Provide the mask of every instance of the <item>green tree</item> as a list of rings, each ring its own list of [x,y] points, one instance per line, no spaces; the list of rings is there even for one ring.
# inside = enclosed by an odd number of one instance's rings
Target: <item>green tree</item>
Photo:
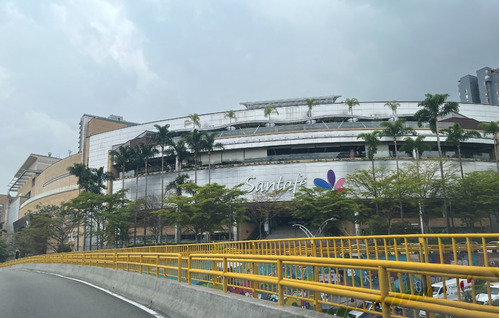
[[[353,107],[355,106],[359,106],[360,104],[357,98],[347,98],[345,101],[346,106],[347,104],[348,110],[348,111],[351,115],[354,121],[353,111]]]
[[[416,170],[414,176],[418,177],[417,178],[418,182],[421,182],[422,177],[420,173],[420,158],[424,151],[427,151],[431,149],[431,147],[429,143],[424,142],[425,136],[420,135],[414,139],[410,137],[406,138],[404,143],[401,148],[401,149],[414,158],[416,163],[415,166]],[[421,195],[416,195],[419,209],[419,214],[421,230],[422,234],[425,234],[424,213],[424,201]],[[425,198],[425,194],[423,197]]]
[[[119,146],[118,150],[114,150],[110,151],[114,164],[120,168],[122,181],[122,189],[125,189],[125,173],[129,166],[131,162],[132,153],[131,152],[131,148],[127,145],[123,146]]]
[[[267,105],[264,109],[264,115],[266,118],[267,116],[270,122],[271,120],[271,116],[274,112],[276,115],[280,115],[279,114],[277,110],[276,106],[272,105]]]
[[[157,130],[156,132],[148,134],[152,141],[155,145],[159,145],[161,149],[161,199],[164,200],[164,174],[165,170],[164,166],[165,158],[165,149],[167,146],[172,144],[173,140],[173,133],[169,131],[170,124],[167,124],[163,126],[157,125],[153,125]]]
[[[185,142],[189,147],[193,154],[195,169],[195,184],[197,184],[197,172],[200,152],[204,150],[205,144],[205,134],[201,132],[196,129],[194,129],[194,130],[187,134],[183,136],[183,138]]]
[[[399,179],[399,166],[398,153],[397,138],[405,135],[410,133],[415,134],[414,129],[405,126],[406,119],[397,119],[394,123],[390,122],[383,122],[382,125],[385,129],[381,131],[381,136],[385,136],[392,137],[394,145],[394,152],[396,160],[396,166],[397,176]],[[399,199],[400,208],[400,212],[401,222],[404,223],[404,215],[402,203],[401,199]]]
[[[258,192],[254,193],[252,202],[248,204],[247,209],[247,213],[249,218],[252,222],[256,223],[259,230],[259,239],[263,238],[262,228],[265,223],[270,224],[274,217],[282,213],[290,211],[290,207],[284,202],[280,199],[287,193],[288,189],[282,189],[269,192]]]
[[[200,128],[201,127],[200,116],[196,113],[195,113],[188,115],[189,120],[188,118],[184,123],[186,127],[187,126],[192,125],[192,129],[196,129],[196,127]]]
[[[491,134],[493,136],[494,142],[494,154],[497,167],[497,173],[499,170],[499,161],[497,149],[498,149],[499,137],[499,121],[495,121],[497,122],[483,123],[479,124],[479,128],[484,130],[483,134],[486,136]]]
[[[231,125],[232,123],[232,119],[237,120],[236,112],[234,110],[230,110],[225,112],[224,118],[229,118],[230,122]]]
[[[312,117],[312,110],[313,106],[318,104],[316,100],[313,98],[308,98],[304,101],[306,101],[308,107],[307,116],[308,117]]]
[[[454,123],[451,127],[441,130],[447,137],[446,142],[450,143],[457,147],[460,167],[461,177],[464,178],[463,166],[462,159],[461,148],[460,143],[472,138],[480,138],[481,136],[479,132],[472,130],[466,131],[461,127],[459,123]]]
[[[103,182],[110,180],[114,180],[114,175],[110,172],[104,172],[104,167],[96,168],[89,168],[84,165],[85,164],[77,163],[67,169],[70,174],[76,176],[78,179],[77,184],[79,184],[80,189],[83,189],[88,192],[95,193],[101,193],[101,191],[107,189]]]
[[[182,163],[185,159],[189,157],[189,151],[187,150],[185,140],[181,139],[176,141],[175,141],[171,144],[169,149],[167,150],[168,154],[175,157],[175,168],[178,174],[179,176],[182,169]]]
[[[9,255],[7,247],[8,247],[7,242],[4,240],[0,238],[0,263],[5,262],[7,259]]]
[[[388,102],[383,106],[389,107],[391,110],[394,117],[396,117],[397,111],[397,110],[400,106],[400,103],[399,103],[395,101],[390,101],[392,102]]]
[[[347,189],[341,192],[314,187],[315,188],[300,187],[299,191],[295,193],[293,201],[294,208],[292,214],[294,217],[306,221],[306,224],[318,228],[327,220],[333,218],[338,222],[346,220],[356,222],[355,212],[359,210],[356,204],[352,199]]]
[[[227,223],[227,218],[231,211],[231,203],[236,197],[223,185],[215,184],[208,184],[203,186],[199,186],[193,183],[190,183],[180,186],[188,192],[193,193],[192,196],[175,195],[166,199],[164,209],[160,212],[164,218],[175,224],[176,223],[191,228],[195,234],[196,241],[200,242],[201,238],[204,233],[212,234],[218,230],[223,230],[223,225]]]
[[[189,183],[189,175],[185,174],[179,174],[176,178],[167,185],[167,191],[173,192],[173,196],[182,196],[183,194],[183,190],[182,185],[185,184]],[[175,224],[175,241],[176,243],[180,243],[182,225],[178,223],[173,223],[171,224]],[[178,206],[175,206],[176,212],[179,213],[180,211],[181,206],[176,205]],[[162,211],[158,212],[159,211],[155,212],[160,215],[160,218],[162,215]],[[172,217],[169,219],[171,220],[174,218]]]
[[[498,224],[499,206],[498,187],[499,189],[499,173],[490,170],[484,171],[476,171],[465,174],[464,178],[458,179],[450,186],[450,196],[452,199],[454,210],[457,216],[461,219],[464,224],[471,232],[475,232],[474,228],[474,224],[484,218],[489,218],[490,222],[490,230],[492,233],[498,231],[493,225]]]
[[[214,133],[210,133],[204,132],[203,140],[202,149],[203,150],[208,152],[208,162],[209,164],[208,168],[209,175],[208,182],[210,185],[211,181],[211,153],[216,149],[224,149],[223,143],[215,142],[215,138],[216,134]]]
[[[369,160],[371,160],[372,164],[372,171],[373,181],[375,182],[376,179],[375,174],[374,156],[378,149],[378,146],[380,143],[379,137],[381,132],[377,130],[376,130],[369,133],[362,133],[358,134],[357,139],[363,139],[365,142],[366,153]],[[377,215],[379,211],[378,201],[374,201],[377,203],[375,204]],[[375,196],[376,199],[377,197],[377,192],[374,192]]]
[[[460,106],[455,102],[446,102],[446,99],[450,96],[447,94],[425,94],[426,98],[424,101],[420,102],[418,106],[423,108],[417,111],[414,116],[418,122],[418,126],[421,127],[424,123],[428,123],[431,130],[436,136],[439,157],[441,178],[443,185],[443,216],[446,220],[446,229],[449,234],[450,230],[450,222],[448,213],[446,192],[444,175],[444,171],[440,138],[439,119],[453,112],[458,112]]]

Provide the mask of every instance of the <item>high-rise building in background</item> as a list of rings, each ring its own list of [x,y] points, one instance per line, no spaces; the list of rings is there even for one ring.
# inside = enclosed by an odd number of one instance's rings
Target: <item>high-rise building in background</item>
[[[477,76],[467,75],[461,78],[458,85],[459,89],[459,95],[461,103],[476,103],[494,105],[499,105],[499,86],[498,75],[499,69],[493,69],[488,67],[484,67],[476,72]]]

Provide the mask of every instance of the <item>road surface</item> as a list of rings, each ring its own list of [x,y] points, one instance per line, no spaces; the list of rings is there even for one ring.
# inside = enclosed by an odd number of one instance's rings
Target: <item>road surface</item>
[[[4,268],[0,270],[0,317],[7,318],[65,318],[69,317],[110,318],[139,318],[166,317],[146,311],[130,303],[116,297],[102,290],[93,287],[81,282],[45,273]]]

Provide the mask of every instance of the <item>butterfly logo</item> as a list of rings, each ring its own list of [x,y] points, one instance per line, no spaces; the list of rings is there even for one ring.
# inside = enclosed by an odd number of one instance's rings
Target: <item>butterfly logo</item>
[[[320,178],[315,178],[314,180],[314,184],[318,187],[323,188],[329,190],[335,190],[339,192],[339,193],[343,191],[342,185],[344,184],[345,180],[345,178],[340,178],[336,183],[336,178],[335,174],[332,170],[328,170],[327,176],[328,182]]]

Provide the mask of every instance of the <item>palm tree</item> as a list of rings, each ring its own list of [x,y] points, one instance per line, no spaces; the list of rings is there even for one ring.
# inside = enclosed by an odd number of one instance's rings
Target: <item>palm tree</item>
[[[195,128],[192,132],[187,134],[183,137],[186,143],[189,147],[193,153],[194,160],[195,164],[195,184],[197,184],[197,164],[199,161],[199,153],[203,150],[204,144],[204,133],[200,132],[196,129]]]
[[[145,200],[147,200],[148,194],[148,163],[150,158],[159,153],[160,152],[156,149],[154,144],[147,142],[148,143],[140,142],[138,145],[138,157],[142,160],[144,164],[145,182]]]
[[[460,143],[467,140],[471,138],[480,138],[482,135],[478,132],[473,130],[467,132],[461,127],[459,123],[454,123],[454,125],[448,128],[440,130],[447,135],[446,141],[456,146],[458,151],[459,160],[461,175],[462,180],[464,177],[462,160]]]
[[[483,135],[489,135],[489,134],[493,135],[494,143],[494,151],[497,168],[497,172],[499,169],[499,160],[497,150],[497,146],[499,142],[499,121],[495,121],[497,122],[483,123],[479,124],[479,128],[484,130]]]
[[[114,150],[110,151],[114,164],[120,167],[121,174],[122,180],[122,189],[124,189],[124,185],[125,175],[126,170],[131,161],[131,151],[132,149],[127,145],[123,146],[119,146],[118,150]]]
[[[271,114],[274,113],[277,115],[279,115],[278,111],[277,110],[276,106],[272,105],[269,105],[264,108],[264,115],[266,118],[267,116],[270,122],[271,120]]]
[[[394,118],[396,118],[397,109],[398,109],[400,105],[401,104],[395,101],[390,101],[392,102],[388,102],[383,106],[386,106],[390,108],[392,112]]]
[[[173,133],[169,131],[170,124],[167,124],[163,126],[157,125],[153,126],[158,130],[154,133],[149,133],[147,137],[150,137],[152,142],[157,145],[160,145],[161,149],[161,172],[162,170],[161,179],[161,204],[163,207],[164,191],[164,167],[165,147],[172,144]]]
[[[192,125],[193,125],[193,129],[197,128],[196,127],[200,128],[201,127],[200,116],[196,113],[195,113],[188,115],[188,117],[189,119],[185,121],[185,126]]]
[[[179,175],[182,168],[182,162],[187,158],[188,158],[189,154],[188,150],[186,148],[185,140],[181,139],[176,142],[172,142],[168,151],[167,151],[169,155],[175,156],[176,161],[175,166],[175,168],[178,174]]]
[[[386,129],[381,132],[381,135],[391,137],[393,138],[394,146],[395,152],[394,150],[396,161],[396,176],[399,182],[399,164],[398,155],[397,138],[409,133],[415,134],[414,129],[406,127],[405,124],[406,120],[402,118],[393,123],[389,122],[383,122],[381,125],[386,128]],[[404,219],[402,203],[401,196],[399,199],[401,222],[404,223]]]
[[[86,190],[88,189],[89,185],[88,186],[91,177],[90,172],[90,170],[82,163],[76,163],[72,166],[67,168],[68,171],[70,175],[75,175],[78,179],[77,183],[79,186],[79,190],[83,189]]]
[[[354,121],[353,112],[353,107],[357,105],[359,106],[360,105],[358,100],[356,99],[358,98],[348,98],[345,100],[345,104],[348,106],[348,110],[352,117],[353,121]]]
[[[366,152],[368,159],[372,161],[372,175],[374,183],[376,181],[375,172],[374,159],[374,155],[377,151],[378,150],[378,146],[380,143],[379,137],[381,133],[380,131],[376,130],[371,133],[361,133],[357,135],[357,139],[362,139],[366,142],[365,143]],[[378,215],[379,213],[378,202],[376,200],[376,211]],[[375,196],[377,196],[376,192],[375,191]]]
[[[185,184],[189,182],[189,175],[185,174],[179,174],[176,178],[167,185],[167,190],[174,190],[177,196],[181,196],[182,194],[182,189],[181,185]],[[178,223],[175,226],[175,241],[176,243],[180,243],[181,233],[181,227]],[[177,207],[177,212],[179,212],[179,207]]]
[[[310,117],[312,116],[312,110],[313,106],[318,104],[314,98],[308,98],[304,101],[306,101],[308,107],[307,116]]]
[[[415,140],[410,137],[406,138],[404,143],[400,149],[406,152],[412,156],[415,154],[416,165],[417,171],[417,177],[420,181],[420,170],[419,165],[420,157],[424,151],[430,150],[432,148],[430,144],[424,142],[425,136],[420,135]],[[424,211],[423,203],[420,197],[418,201],[419,210],[419,214],[421,230],[422,234],[425,234],[423,217]]]
[[[406,120],[402,118],[393,123],[389,122],[383,122],[381,125],[386,128],[381,132],[381,136],[393,137],[394,149],[396,150],[394,151],[396,160],[397,173],[399,173],[398,152],[397,142],[397,138],[410,133],[415,134],[415,130],[406,126],[405,124]]]
[[[222,143],[216,143],[215,140],[215,133],[204,133],[203,146],[203,150],[207,151],[208,153],[209,171],[208,169],[209,174],[209,178],[208,182],[210,185],[211,181],[211,152],[215,150],[216,149],[222,149],[224,148]]]
[[[236,112],[234,110],[230,110],[225,112],[224,118],[229,118],[230,122],[230,124],[232,123],[232,119],[237,120]]]
[[[418,106],[423,108],[416,112],[414,116],[418,122],[418,126],[421,127],[423,123],[427,122],[432,132],[436,135],[439,159],[441,178],[443,193],[443,216],[446,220],[446,228],[448,234],[450,231],[450,224],[448,214],[444,172],[440,139],[439,118],[447,115],[453,112],[458,112],[459,106],[457,102],[446,102],[446,99],[450,96],[447,94],[437,94],[433,95],[428,93],[424,101],[420,102]]]

